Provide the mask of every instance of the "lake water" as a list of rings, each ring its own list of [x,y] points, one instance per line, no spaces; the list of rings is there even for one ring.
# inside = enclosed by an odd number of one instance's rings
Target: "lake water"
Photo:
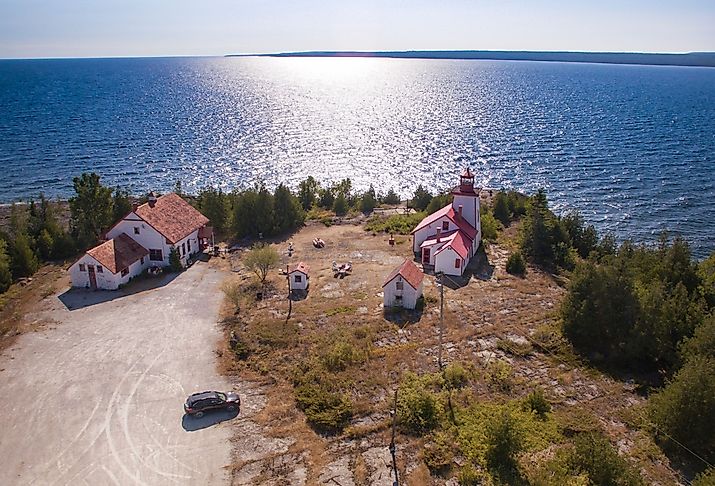
[[[207,58],[122,59],[0,61],[0,203],[27,198],[43,191],[51,197],[71,195],[71,178],[86,170],[101,173],[105,184],[127,186],[135,193],[169,189],[180,179],[188,192],[210,184],[229,190],[262,181],[271,187],[282,180],[292,185],[311,174],[324,183],[350,177],[358,189],[373,184],[381,192],[391,188],[408,197],[419,183],[435,190],[449,188],[462,166],[471,165],[481,186],[512,188],[530,193],[544,186],[557,213],[577,209],[601,230],[640,241],[652,241],[662,229],[683,233],[701,257],[715,248],[715,69],[528,62],[371,59]]]

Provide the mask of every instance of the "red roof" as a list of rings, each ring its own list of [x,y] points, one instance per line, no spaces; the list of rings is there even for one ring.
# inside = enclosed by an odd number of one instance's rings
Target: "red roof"
[[[179,196],[173,193],[169,193],[158,198],[154,204],[145,203],[138,207],[134,212],[161,234],[172,244],[179,241],[208,223],[208,219]]]
[[[148,255],[149,251],[134,240],[125,233],[119,235],[85,252],[95,259],[112,273],[115,274],[131,265],[142,257]]]
[[[455,211],[451,204],[424,218],[412,232],[412,234],[434,222],[442,217],[446,217],[452,221],[466,236],[472,240],[477,236],[477,230],[459,214]]]
[[[473,240],[471,240],[461,231],[456,231],[449,239],[443,247],[438,250],[435,254],[436,255],[441,252],[447,248],[451,248],[465,260],[468,258],[469,248],[471,245]]]
[[[460,177],[465,178],[472,178],[474,177],[469,168],[470,167],[466,167],[464,171],[462,173]]]
[[[309,269],[308,264],[307,266],[304,262],[300,262],[298,263],[293,265],[289,265],[288,270],[289,274],[297,271],[302,273],[306,275],[308,275]]]
[[[392,271],[385,281],[383,287],[391,281],[399,274],[406,282],[416,290],[423,280],[424,276],[423,272],[410,260],[405,260],[403,264]]]

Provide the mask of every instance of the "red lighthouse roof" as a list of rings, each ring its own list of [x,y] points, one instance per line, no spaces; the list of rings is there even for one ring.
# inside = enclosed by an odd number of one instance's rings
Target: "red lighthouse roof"
[[[471,172],[469,168],[470,167],[466,167],[460,176],[462,178],[474,178],[474,176]]]

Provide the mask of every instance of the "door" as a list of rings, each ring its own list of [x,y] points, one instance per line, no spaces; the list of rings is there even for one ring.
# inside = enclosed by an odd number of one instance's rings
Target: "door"
[[[430,262],[430,249],[428,248],[424,248],[423,250],[422,259],[422,263],[425,264],[429,264]]]
[[[97,287],[96,279],[95,268],[92,264],[87,266],[89,279],[90,287],[92,289],[96,289]]]

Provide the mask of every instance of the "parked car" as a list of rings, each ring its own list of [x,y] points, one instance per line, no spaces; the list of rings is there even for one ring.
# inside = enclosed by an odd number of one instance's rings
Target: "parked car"
[[[205,412],[212,410],[223,409],[233,412],[239,409],[240,405],[240,398],[236,393],[230,392],[226,393],[215,391],[206,391],[193,394],[188,397],[184,406],[185,413],[197,417],[203,416]]]

